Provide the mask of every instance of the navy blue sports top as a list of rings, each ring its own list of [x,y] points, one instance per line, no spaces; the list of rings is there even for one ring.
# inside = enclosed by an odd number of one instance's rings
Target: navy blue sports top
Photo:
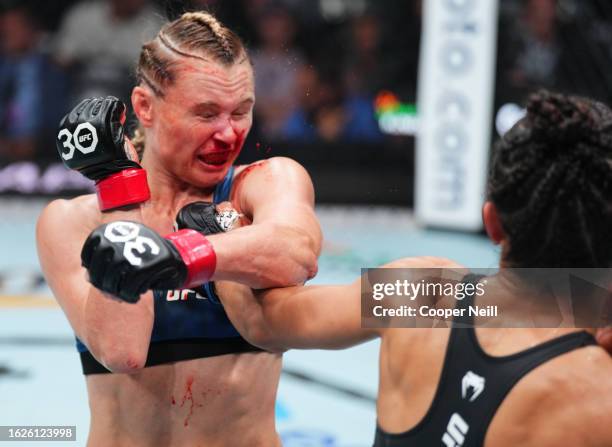
[[[255,346],[251,345],[242,338],[230,322],[210,282],[194,290],[154,291],[154,320],[146,367],[184,360],[209,357],[233,353],[260,351]],[[83,343],[77,338],[76,343],[81,359],[84,374],[110,373],[107,369],[94,358]],[[231,167],[223,181],[217,185],[213,197],[213,202],[218,203],[229,200],[233,177],[234,167]]]
[[[431,446],[454,447],[482,447],[489,426],[497,410],[516,383],[523,377],[538,366],[558,356],[578,348],[596,344],[594,337],[585,331],[571,333],[515,354],[502,357],[493,357],[484,352],[478,342],[473,325],[473,316],[465,316],[455,319],[451,331],[439,384],[429,410],[421,421],[409,431],[398,434],[389,434],[377,426],[374,447],[418,447]],[[473,305],[473,295],[462,300],[460,306],[466,308]],[[467,275],[463,282],[476,283],[482,278],[476,275]]]

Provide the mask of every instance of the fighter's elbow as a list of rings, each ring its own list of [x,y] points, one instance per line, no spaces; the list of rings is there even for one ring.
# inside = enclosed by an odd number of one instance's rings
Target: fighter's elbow
[[[138,355],[123,355],[119,356],[110,356],[102,361],[103,365],[112,372],[115,373],[131,374],[139,371],[144,368],[146,362],[146,358]]]
[[[292,251],[294,259],[294,270],[287,273],[290,278],[287,278],[286,284],[301,284],[308,280],[313,278],[318,273],[318,256],[319,252],[317,243],[313,237],[305,232],[297,230]]]
[[[313,252],[309,253],[309,256],[307,260],[304,265],[304,273],[306,277],[304,281],[314,278],[318,272],[318,257],[317,253],[313,251]]]
[[[286,287],[290,286],[301,285],[316,276],[318,269],[318,264],[316,258],[312,259],[305,259],[307,256],[301,256],[300,259],[294,260],[293,264],[285,263],[282,270],[280,269],[275,270],[275,274],[270,284],[267,285],[268,288],[275,287]]]
[[[270,234],[258,248],[257,252],[245,255],[246,260],[245,265],[250,264],[253,269],[252,273],[253,281],[247,284],[256,289],[273,288],[299,285],[312,278],[316,275],[318,268],[318,244],[316,240],[301,229],[279,224],[269,224],[268,228]]]
[[[147,352],[138,349],[124,348],[99,348],[92,352],[92,353],[99,362],[110,371],[114,373],[123,373],[128,374],[135,373],[141,370],[145,367],[147,356]]]

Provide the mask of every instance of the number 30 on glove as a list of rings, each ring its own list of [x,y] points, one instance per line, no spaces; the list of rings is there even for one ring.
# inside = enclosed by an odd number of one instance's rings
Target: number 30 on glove
[[[90,234],[85,243],[81,253],[82,265],[88,270],[91,283],[99,289],[128,302],[137,302],[141,294],[151,289],[163,289],[167,290],[193,287],[207,282],[214,273],[216,265],[216,255],[210,242],[199,232],[187,229],[170,234],[164,238],[143,224],[127,221],[116,221],[99,227]]]
[[[124,104],[115,97],[110,96],[105,98],[95,98],[85,99],[61,120],[56,140],[56,146],[63,163],[70,169],[76,170],[95,182],[100,208],[104,211],[144,202],[150,197],[146,173],[136,161],[131,159],[124,134],[124,127],[126,108]]]

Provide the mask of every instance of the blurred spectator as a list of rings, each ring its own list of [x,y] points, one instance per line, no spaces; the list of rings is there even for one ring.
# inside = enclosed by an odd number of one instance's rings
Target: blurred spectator
[[[554,83],[555,69],[559,59],[560,49],[557,41],[556,30],[556,0],[529,0],[519,23],[519,34],[523,40],[522,50],[517,58],[517,65],[513,73],[513,79],[516,83],[539,84],[551,85]]]
[[[260,41],[260,46],[251,55],[255,70],[255,82],[257,102],[256,112],[262,134],[266,139],[277,139],[288,116],[292,113],[296,106],[296,87],[297,71],[302,62],[302,57],[298,50],[293,47],[293,41],[296,30],[295,22],[287,10],[280,4],[271,4],[262,10],[257,20],[257,30]]]
[[[299,107],[288,117],[283,128],[283,136],[287,139],[298,139],[306,141],[314,141],[319,140],[330,142],[342,140],[363,142],[380,140],[381,135],[374,117],[372,104],[357,97],[346,97],[341,83],[332,76],[323,76],[312,65],[301,67],[298,76]]]
[[[529,92],[539,87],[554,88],[558,87],[558,67],[561,60],[561,49],[558,34],[558,27],[556,10],[557,0],[526,0],[522,10],[517,17],[510,17],[511,23],[507,24],[502,23],[500,30],[500,48],[498,62],[500,73],[499,83],[508,98],[499,98],[503,100],[513,98],[522,98]]]
[[[384,71],[384,61],[380,46],[380,26],[378,18],[370,13],[354,18],[350,27],[350,39],[346,57],[344,77],[348,91],[353,95],[373,97],[387,86],[384,81],[387,75]]]
[[[23,3],[16,3],[12,6],[6,6],[0,15],[1,52],[0,57],[0,161],[5,162],[29,158],[41,154],[56,155],[53,149],[54,133],[62,113],[65,109],[65,91],[66,83],[62,72],[53,65],[43,48],[43,36],[32,14]]]
[[[162,18],[147,0],[96,0],[78,3],[68,12],[59,30],[56,45],[56,56],[59,61],[69,67],[73,78],[73,103],[82,98],[92,96],[116,95],[128,103],[134,80],[132,72],[139,55],[142,43],[153,36],[162,25]]]

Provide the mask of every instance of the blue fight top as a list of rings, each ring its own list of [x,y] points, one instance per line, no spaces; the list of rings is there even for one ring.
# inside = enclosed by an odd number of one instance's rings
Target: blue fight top
[[[208,283],[194,290],[176,290],[172,291],[154,290],[154,321],[149,350],[145,367],[184,360],[260,350],[244,340],[232,325],[215,292],[213,283]],[[77,338],[76,343],[81,359],[84,374],[110,373],[107,369],[94,358],[83,343]],[[223,181],[215,188],[213,199],[214,204],[229,200],[234,170],[232,166]]]

